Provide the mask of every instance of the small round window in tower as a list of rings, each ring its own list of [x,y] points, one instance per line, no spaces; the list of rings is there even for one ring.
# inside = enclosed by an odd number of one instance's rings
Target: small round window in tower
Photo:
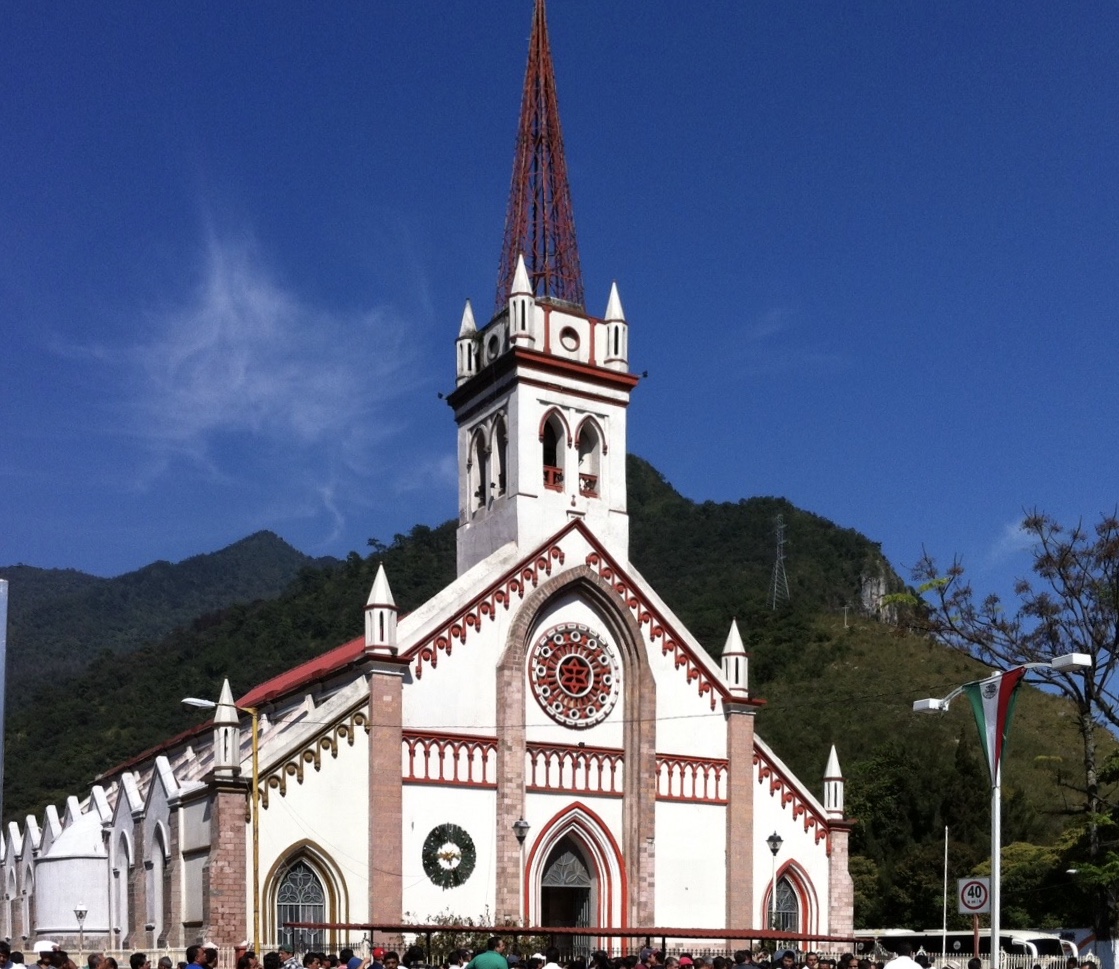
[[[494,334],[489,338],[487,345],[487,357],[489,361],[493,360],[499,355],[500,347],[500,341],[498,335]]]
[[[561,346],[566,350],[570,352],[574,352],[579,349],[580,341],[578,332],[573,327],[565,327],[561,330],[559,339]]]
[[[618,663],[611,649],[599,635],[583,624],[566,623],[552,627],[541,635],[530,651],[528,662],[530,685],[539,706],[554,720],[562,725],[577,729],[585,729],[603,721],[615,706],[620,690],[620,677]]]

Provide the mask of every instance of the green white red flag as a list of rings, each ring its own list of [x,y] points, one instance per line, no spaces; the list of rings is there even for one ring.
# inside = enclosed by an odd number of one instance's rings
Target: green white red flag
[[[1026,672],[1024,668],[1018,668],[963,686],[971,704],[988,763],[992,784],[997,783],[1005,739],[1008,732],[1015,703],[1017,689]]]

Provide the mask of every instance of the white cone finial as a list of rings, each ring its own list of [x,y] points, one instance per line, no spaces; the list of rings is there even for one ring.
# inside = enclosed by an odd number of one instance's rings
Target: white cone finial
[[[466,302],[458,336],[462,338],[472,337],[476,335],[477,331],[475,320],[472,310],[472,306],[469,298]]]
[[[612,283],[604,320],[607,322],[625,322],[625,317],[624,312],[620,298],[616,281]]]
[[[523,255],[519,253],[511,289],[510,296],[523,295],[532,295],[532,289]]]

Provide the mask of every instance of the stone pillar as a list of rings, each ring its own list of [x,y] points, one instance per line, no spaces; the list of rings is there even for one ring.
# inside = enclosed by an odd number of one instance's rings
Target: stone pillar
[[[150,862],[146,860],[146,847],[142,812],[137,812],[133,817],[133,863],[129,869],[127,889],[129,920],[129,925],[122,927],[127,933],[126,948],[143,950],[150,947],[152,941],[144,926],[148,921],[147,888],[147,874]]]
[[[203,934],[208,942],[212,940],[220,946],[234,945],[244,940],[250,932],[247,904],[248,889],[246,800],[248,796],[247,782],[241,777],[214,779],[211,807],[209,859],[203,873]]]
[[[496,711],[497,737],[497,752],[495,909],[495,924],[501,924],[508,920],[521,921],[524,892],[522,859],[529,846],[519,844],[513,824],[525,814],[525,764],[526,756],[524,651],[519,649],[507,649],[497,669],[497,707]],[[515,622],[510,638],[521,642],[527,636],[532,614],[523,607]],[[531,832],[529,838],[540,832]]]
[[[727,725],[727,751],[728,759],[726,820],[725,915],[727,928],[756,928],[753,891],[755,830],[754,825],[754,742],[755,716],[759,701],[730,696],[722,702]],[[728,945],[742,945],[740,940],[728,940]]]
[[[849,871],[849,835],[854,822],[850,821],[830,821],[829,826],[829,877],[828,906],[829,916],[828,933],[832,935],[853,935],[854,884]]]
[[[370,923],[397,924],[403,921],[402,878],[403,852],[402,764],[402,690],[405,667],[394,657],[379,657],[370,664],[369,695],[369,894],[368,907]],[[373,944],[394,943],[396,937],[374,932]]]
[[[655,850],[657,781],[656,752],[655,684],[646,664],[635,662],[627,664],[624,685],[626,710],[623,821],[623,851],[629,888],[627,918],[630,925],[655,926]]]
[[[168,855],[165,863],[163,936],[160,942],[160,947],[183,947],[185,943],[183,928],[182,861],[180,842],[180,810],[177,801],[169,804],[168,819]]]

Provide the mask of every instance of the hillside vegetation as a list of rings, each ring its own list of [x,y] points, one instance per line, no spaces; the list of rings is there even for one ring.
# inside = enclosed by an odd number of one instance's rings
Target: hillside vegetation
[[[0,578],[9,580],[9,625],[7,671],[8,696],[16,702],[37,684],[51,683],[80,671],[101,653],[126,653],[157,640],[200,615],[238,603],[277,597],[303,568],[317,563],[269,531],[260,531],[217,552],[195,556],[175,564],[162,560],[115,578],[101,578],[70,569],[41,569],[23,565],[0,568]]]

